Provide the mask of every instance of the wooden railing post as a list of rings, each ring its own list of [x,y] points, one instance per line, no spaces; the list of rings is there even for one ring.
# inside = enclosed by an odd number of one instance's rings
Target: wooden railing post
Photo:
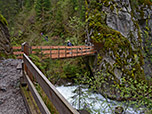
[[[81,49],[81,55],[83,55],[83,46]]]
[[[42,47],[40,48],[41,52],[41,59],[42,57],[42,52],[43,54],[42,49]]]
[[[73,58],[73,49],[71,45],[71,55]]]
[[[27,42],[26,42],[22,43],[22,44],[21,48],[24,53],[28,56],[30,55],[32,51],[31,52],[31,48]],[[29,76],[29,77],[33,82],[34,80],[34,79],[31,73],[26,65],[24,63],[24,68],[23,68]]]
[[[58,46],[58,60],[60,56],[60,50]]]
[[[78,46],[77,48],[77,57],[78,55]]]
[[[50,58],[52,58],[52,50],[50,46]]]
[[[22,43],[21,48],[23,53],[24,52],[28,57],[31,51],[30,49],[31,49],[28,43],[27,42],[23,42],[25,43]]]
[[[67,49],[65,45],[65,57],[67,57]]]

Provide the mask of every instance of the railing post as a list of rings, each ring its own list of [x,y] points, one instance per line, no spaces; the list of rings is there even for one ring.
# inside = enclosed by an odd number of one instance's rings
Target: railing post
[[[22,43],[21,48],[22,52],[24,52],[28,57],[31,51],[30,49],[31,49],[28,43],[27,42],[23,42],[25,43]]]
[[[60,51],[58,46],[58,59],[60,56]]]
[[[41,52],[41,59],[42,57],[42,47],[40,48]]]
[[[65,45],[65,59],[67,56],[67,49]]]
[[[83,55],[83,46],[81,49],[81,55]]]
[[[77,57],[78,55],[78,46],[77,48]]]
[[[52,58],[52,50],[50,46],[50,58]]]
[[[31,48],[27,42],[23,42],[25,43],[22,43],[21,49],[28,57],[31,53]],[[32,81],[34,80],[34,79],[30,71],[29,71],[27,66],[25,65],[27,64],[22,65],[25,66],[23,68],[29,76]],[[23,59],[24,61],[24,58]]]
[[[73,58],[73,49],[71,45],[71,55]]]

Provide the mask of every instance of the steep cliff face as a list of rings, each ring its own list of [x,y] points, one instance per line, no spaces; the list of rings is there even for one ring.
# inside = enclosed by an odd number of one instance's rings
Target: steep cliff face
[[[104,6],[103,5],[103,10],[107,13],[106,22],[107,25],[113,29],[117,30],[118,31],[125,37],[129,40],[131,44],[133,49],[138,49],[138,48],[143,52],[144,60],[145,63],[143,67],[145,72],[146,76],[152,76],[152,66],[151,57],[152,51],[151,53],[152,35],[152,28],[151,30],[152,24],[152,3],[149,1],[141,1],[127,0],[123,1],[119,0],[115,0],[115,3],[116,4],[109,6],[114,8],[111,10],[108,8]]]
[[[129,79],[129,78],[138,79],[144,79],[152,74],[151,72],[152,70],[150,66],[152,65],[151,58],[152,54],[151,50],[152,46],[152,8],[152,2],[148,0],[105,0],[92,0],[86,1],[87,9],[86,17],[87,17],[88,26],[90,33],[90,37],[96,48],[98,52],[94,64],[95,66],[94,73],[96,77],[105,77],[107,84],[104,84],[100,87],[106,88],[110,88],[108,93],[112,92],[112,91],[110,86],[114,84],[121,84],[122,78]]]
[[[3,16],[1,14],[0,17],[0,58],[5,57],[6,57],[12,54],[12,48],[10,42],[10,37],[9,32],[7,26],[7,22]]]

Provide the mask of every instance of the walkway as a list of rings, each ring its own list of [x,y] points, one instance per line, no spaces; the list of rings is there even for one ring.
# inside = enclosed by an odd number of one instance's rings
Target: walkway
[[[27,114],[26,108],[24,104],[22,96],[20,92],[19,84],[19,80],[22,75],[20,71],[17,70],[17,65],[22,62],[20,61],[22,60],[7,59],[0,62],[0,114]]]

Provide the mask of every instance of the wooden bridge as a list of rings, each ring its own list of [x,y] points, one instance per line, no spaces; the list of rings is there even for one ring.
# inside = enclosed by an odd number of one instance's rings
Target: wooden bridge
[[[24,49],[20,47],[13,47],[14,52],[12,53],[17,56],[18,59],[22,59],[23,57],[23,53],[22,51],[26,52],[28,54],[35,54],[39,56],[39,57],[46,58],[56,59],[69,58],[83,56],[93,55],[95,52],[94,48],[92,47],[94,46],[29,46],[27,43],[24,48]]]
[[[27,107],[28,111],[29,114],[52,114],[50,113],[59,114],[84,114],[84,111],[80,112],[73,108],[68,102],[58,91],[55,87],[46,77],[37,67],[31,60],[28,55],[32,53],[36,54],[39,53],[40,53],[40,56],[55,59],[63,58],[76,57],[80,56],[91,55],[95,53],[95,52],[91,46],[75,46],[71,47],[63,46],[37,46],[29,47],[29,45],[25,43],[21,46],[23,47],[13,47],[14,51],[14,54],[18,56],[18,58],[22,58],[23,59],[23,63],[17,68],[22,69],[23,78],[22,76],[21,80],[21,84],[20,86],[22,95],[23,95],[24,100]],[[38,85],[39,89],[40,89],[38,93],[38,90],[36,89],[36,85]],[[54,111],[52,113],[52,110],[56,110]],[[55,108],[52,109],[52,106],[53,107]],[[20,51],[22,50],[23,52]],[[38,52],[37,51],[38,48]],[[50,108],[51,105],[51,109]]]

